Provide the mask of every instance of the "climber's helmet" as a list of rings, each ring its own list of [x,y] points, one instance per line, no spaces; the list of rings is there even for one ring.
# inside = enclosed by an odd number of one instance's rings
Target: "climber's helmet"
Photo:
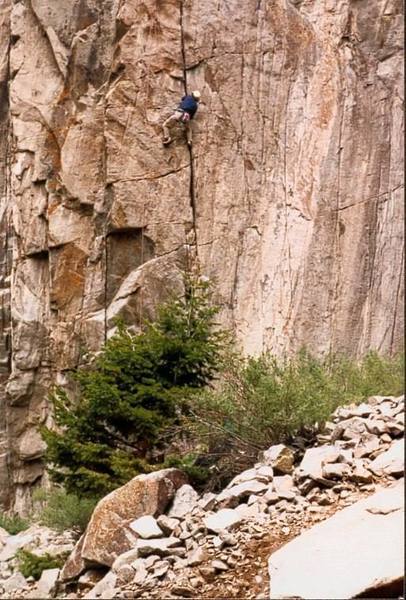
[[[191,93],[193,94],[191,94],[194,99],[198,102],[200,101],[201,95],[199,91],[196,90]]]

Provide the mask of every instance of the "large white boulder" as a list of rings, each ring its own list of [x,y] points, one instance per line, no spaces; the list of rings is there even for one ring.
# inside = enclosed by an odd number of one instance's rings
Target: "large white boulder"
[[[393,487],[381,490],[371,496],[344,509],[325,521],[315,526],[276,551],[269,559],[270,591],[270,599],[279,599],[298,598],[307,600],[325,598],[332,600],[355,597],[368,591],[373,598],[376,591],[388,589],[392,586],[400,588],[404,572],[404,548],[403,543],[404,521],[404,479]]]

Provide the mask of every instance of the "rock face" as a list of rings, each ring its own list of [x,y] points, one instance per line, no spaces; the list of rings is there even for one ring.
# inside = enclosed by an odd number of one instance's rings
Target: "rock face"
[[[0,502],[14,498],[14,508],[23,509],[30,486],[42,476],[40,443],[27,455],[29,433],[48,418],[46,395],[51,382],[67,383],[64,373],[79,363],[82,348],[98,350],[119,314],[135,325],[152,314],[157,300],[182,287],[179,269],[198,260],[202,272],[217,279],[217,301],[223,306],[222,321],[233,328],[246,353],[268,348],[276,353],[293,351],[304,344],[315,351],[344,350],[357,356],[372,347],[391,352],[401,345],[403,327],[402,190],[402,3],[397,0],[321,3],[276,0],[272,4],[255,0],[217,4],[209,0],[76,0],[51,4],[42,0],[2,1],[0,12],[0,238],[3,250],[0,260],[0,428]],[[194,147],[189,151],[179,130],[171,147],[162,148],[160,126],[186,89],[200,89],[203,98],[194,126]]]
[[[370,591],[367,597],[379,597],[379,591],[389,590],[401,592],[404,573],[403,542],[404,520],[404,479],[392,488],[380,491],[365,500],[360,501],[336,514],[329,519],[315,526],[273,554],[269,560],[269,571],[271,583],[270,598],[329,598],[334,599],[353,598]]]

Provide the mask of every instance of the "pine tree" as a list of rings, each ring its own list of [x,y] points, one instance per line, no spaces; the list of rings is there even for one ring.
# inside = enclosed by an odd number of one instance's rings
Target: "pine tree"
[[[224,331],[216,330],[214,321],[219,307],[212,306],[210,283],[186,276],[184,297],[174,299],[158,308],[156,321],[147,323],[143,332],[136,336],[122,323],[118,325],[117,333],[107,341],[92,365],[78,368],[73,374],[79,388],[79,398],[74,402],[61,387],[57,387],[50,396],[54,411],[54,417],[57,429],[42,428],[42,434],[47,444],[46,460],[52,479],[63,484],[67,491],[81,495],[102,495],[122,484],[141,472],[148,472],[158,467],[151,459],[153,452],[163,448],[163,433],[176,423],[189,394],[208,384],[219,370],[227,336]]]

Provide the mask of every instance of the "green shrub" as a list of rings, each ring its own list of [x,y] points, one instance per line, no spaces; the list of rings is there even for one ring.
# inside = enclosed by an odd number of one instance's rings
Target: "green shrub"
[[[90,498],[81,498],[73,494],[69,494],[61,488],[47,493],[42,490],[36,491],[33,495],[33,500],[41,503],[41,508],[37,516],[41,524],[45,525],[57,531],[73,530],[78,533],[82,533],[86,528],[98,500]]]
[[[26,530],[30,526],[29,522],[17,515],[11,516],[4,513],[0,513],[0,527],[4,528],[9,534],[14,535],[20,532]]]
[[[174,467],[180,469],[187,474],[190,483],[195,489],[200,490],[204,488],[211,476],[211,473],[208,467],[200,466],[195,462],[199,459],[199,455],[195,453],[189,453],[184,456],[171,455],[166,458],[162,468]]]
[[[359,363],[343,357],[316,359],[303,350],[294,359],[279,360],[268,354],[255,358],[233,361],[218,390],[203,390],[194,396],[185,427],[192,431],[196,442],[205,446],[205,456],[201,457],[200,464],[214,468],[218,475],[218,484],[222,486],[227,479],[256,462],[259,451],[279,442],[292,442],[296,436],[314,430],[315,426],[327,420],[337,406],[354,402],[358,403],[372,394],[384,394],[399,395],[403,388],[403,356],[384,358],[375,353],[370,353]],[[212,484],[217,484],[214,476]]]
[[[82,496],[100,496],[121,485],[139,473],[149,472],[159,467],[172,428],[179,419],[179,415],[190,393],[204,386],[216,376],[221,364],[221,355],[226,340],[224,332],[214,330],[214,319],[219,309],[211,305],[209,283],[185,276],[185,292],[183,297],[174,299],[159,308],[155,322],[146,324],[145,330],[139,335],[132,334],[123,324],[119,324],[117,334],[107,341],[92,366],[78,369],[73,375],[79,386],[80,396],[78,402],[72,401],[63,389],[57,388],[51,396],[57,430],[42,428],[42,434],[47,444],[46,460],[52,480],[63,485],[67,492]]]
[[[19,549],[16,554],[16,559],[17,557],[19,571],[26,577],[32,577],[36,580],[39,580],[43,571],[47,569],[56,568],[61,568],[67,558],[67,554],[57,556],[53,556],[48,553],[41,555],[37,555],[23,549]]]

